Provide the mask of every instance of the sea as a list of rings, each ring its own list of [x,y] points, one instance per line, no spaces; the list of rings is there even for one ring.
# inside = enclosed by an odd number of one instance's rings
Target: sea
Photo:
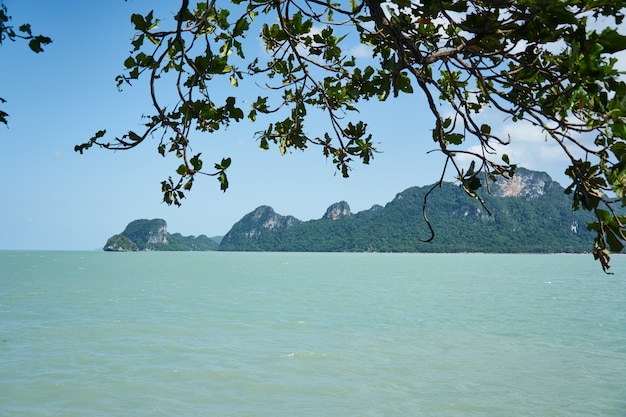
[[[159,252],[122,253],[94,252],[0,251],[0,417],[105,417],[211,416],[254,417],[567,416],[626,416],[626,256],[613,256],[614,275],[605,275],[591,255],[308,253]]]

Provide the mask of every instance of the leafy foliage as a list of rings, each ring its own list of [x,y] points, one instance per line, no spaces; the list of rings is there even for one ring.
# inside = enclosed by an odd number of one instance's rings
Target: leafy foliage
[[[49,37],[41,35],[33,35],[31,25],[26,23],[19,26],[17,29],[9,23],[12,19],[12,17],[8,15],[8,11],[4,3],[0,1],[0,46],[6,40],[15,41],[19,39],[28,40],[29,47],[33,52],[38,53],[43,52],[43,46],[50,44],[53,41]],[[8,123],[8,114],[0,109],[0,123],[7,125]],[[0,103],[4,103],[7,101],[0,96]]]
[[[567,191],[571,196],[574,211],[580,208],[595,214],[589,228],[596,233],[593,252],[605,270],[609,267],[609,252],[622,249],[625,217],[617,214],[615,207],[626,202],[626,85],[617,69],[615,54],[626,49],[626,37],[616,30],[624,19],[624,3],[620,0],[580,1],[543,0],[501,1],[465,0],[412,2],[404,0],[354,0],[336,3],[316,0],[233,0],[223,9],[214,2],[181,0],[181,7],[171,23],[162,22],[151,13],[130,17],[137,33],[117,85],[131,84],[142,76],[148,78],[154,112],[140,132],[131,131],[109,143],[103,140],[104,130],[75,149],[80,152],[94,145],[110,149],[132,149],[154,134],[161,136],[157,151],[163,155],[171,153],[182,160],[175,177],[161,182],[165,203],[179,205],[198,174],[215,176],[225,191],[230,158],[224,158],[209,169],[198,153],[191,152],[192,131],[215,134],[242,120],[265,120],[257,138],[263,150],[276,145],[281,153],[318,146],[346,178],[355,159],[368,164],[376,152],[365,122],[352,120],[360,102],[373,99],[383,101],[400,94],[421,94],[433,119],[432,139],[446,159],[443,170],[453,169],[461,187],[475,199],[484,179],[513,176],[515,169],[508,156],[498,156],[497,149],[516,139],[499,137],[480,116],[488,108],[515,122],[526,121],[544,130],[547,139],[557,142],[571,163],[567,173],[573,182]],[[219,98],[213,86],[222,84],[235,88],[243,84],[266,86],[246,110],[237,93]],[[319,136],[308,134],[305,121],[312,112],[325,112],[329,122],[327,132]],[[347,54],[346,42],[358,42],[371,48],[374,65]],[[168,86],[173,86],[179,102],[167,108],[160,100],[160,92]],[[251,54],[246,37],[254,39],[258,36],[266,47],[266,55]],[[468,168],[459,162],[459,155],[475,159]]]

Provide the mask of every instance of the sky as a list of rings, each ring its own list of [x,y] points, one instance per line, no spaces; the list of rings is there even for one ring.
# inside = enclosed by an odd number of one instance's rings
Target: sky
[[[102,248],[109,237],[122,231],[131,220],[161,218],[167,220],[169,233],[215,236],[226,234],[237,221],[260,205],[270,205],[277,213],[305,220],[321,218],[330,205],[343,200],[348,202],[353,212],[365,210],[376,204],[384,205],[408,187],[430,185],[441,177],[443,158],[432,152],[432,120],[423,97],[416,94],[381,103],[370,103],[363,108],[360,115],[369,125],[379,151],[369,165],[355,164],[348,180],[336,173],[334,165],[315,148],[282,156],[276,147],[266,151],[260,150],[253,133],[264,128],[246,121],[218,134],[198,136],[206,165],[230,156],[233,162],[228,172],[230,187],[224,194],[214,178],[199,178],[180,208],[162,203],[161,181],[173,174],[180,161],[173,157],[163,158],[156,151],[158,139],[148,140],[134,150],[114,152],[93,148],[80,155],[74,151],[74,146],[84,142],[100,129],[106,129],[113,137],[141,127],[141,116],[152,111],[148,89],[140,84],[117,91],[115,77],[122,72],[134,33],[130,18],[132,13],[147,13],[155,3],[148,0],[109,0],[105,2],[29,0],[4,0],[14,26],[29,22],[35,33],[51,37],[54,41],[40,54],[32,53],[25,42],[4,42],[0,47],[0,96],[6,100],[1,109],[9,113],[9,127],[0,126],[0,173],[2,180],[3,203],[0,207],[0,250],[90,250]],[[568,185],[564,173],[567,162],[555,146],[545,142],[542,132],[493,119],[500,133],[512,136],[512,144],[507,152],[513,162],[530,169],[545,171],[564,186]],[[179,6],[178,0],[161,1],[161,18],[169,20]],[[326,126],[324,120],[309,122],[312,135],[322,135]]]

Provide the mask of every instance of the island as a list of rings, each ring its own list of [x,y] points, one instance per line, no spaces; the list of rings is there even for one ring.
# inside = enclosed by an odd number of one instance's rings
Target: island
[[[103,248],[105,251],[118,252],[145,251],[210,251],[217,250],[219,246],[219,242],[204,235],[196,236],[183,236],[178,233],[172,234],[168,233],[166,220],[161,219],[141,219],[133,221],[127,225],[124,231],[109,238]]]
[[[571,200],[562,186],[546,173],[519,168],[514,177],[493,182],[479,190],[483,203],[467,195],[459,186],[448,182],[435,186],[412,187],[398,193],[394,199],[385,205],[375,205],[367,210],[353,213],[345,200],[331,204],[321,218],[303,221],[293,216],[277,214],[269,205],[259,206],[233,225],[224,237],[209,238],[203,235],[196,237],[167,233],[167,223],[163,219],[137,220],[130,223],[122,233],[111,237],[104,246],[107,251],[177,250],[266,251],[343,252],[427,252],[550,253],[563,252],[576,253],[591,252],[594,235],[585,225],[593,220],[593,215],[585,211],[572,211]],[[426,213],[429,223],[424,218],[424,197],[428,194]]]

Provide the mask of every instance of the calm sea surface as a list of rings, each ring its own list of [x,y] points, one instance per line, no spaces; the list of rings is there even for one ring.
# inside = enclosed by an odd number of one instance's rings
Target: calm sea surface
[[[0,252],[0,417],[77,416],[247,416],[251,417],[454,416],[626,416],[626,257],[614,257],[615,276],[605,276],[590,255],[471,255],[391,254],[202,253],[4,252]]]

